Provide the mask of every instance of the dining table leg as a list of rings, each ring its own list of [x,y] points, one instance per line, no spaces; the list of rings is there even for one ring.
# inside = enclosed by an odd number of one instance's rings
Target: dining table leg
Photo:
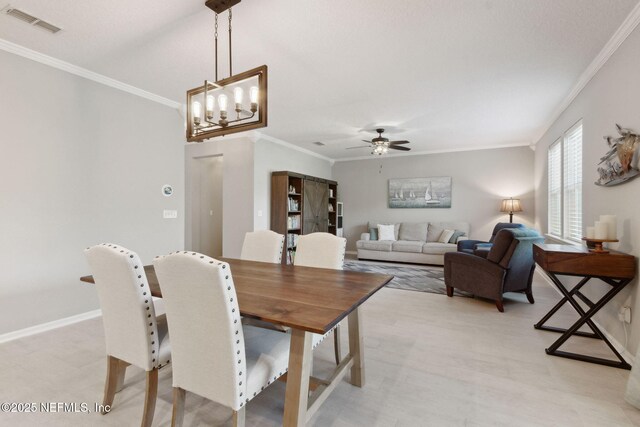
[[[309,384],[313,354],[312,347],[312,333],[303,330],[295,329],[291,329],[291,336],[289,362],[285,399],[283,422],[283,426],[288,427],[297,427],[304,426],[306,422],[308,404]]]
[[[364,351],[361,320],[359,315],[360,307],[358,307],[351,312],[348,316],[349,342],[349,350],[350,354],[353,359],[353,364],[351,368],[351,376],[350,380],[351,384],[360,387],[364,387],[365,378],[364,355]]]

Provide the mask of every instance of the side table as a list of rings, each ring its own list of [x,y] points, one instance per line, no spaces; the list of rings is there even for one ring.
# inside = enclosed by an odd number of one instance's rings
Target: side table
[[[636,273],[636,260],[634,256],[614,251],[605,254],[590,252],[587,247],[568,245],[546,244],[534,244],[533,249],[534,260],[545,272],[564,296],[534,327],[542,330],[563,333],[546,351],[547,354],[624,369],[632,369],[602,332],[591,319],[605,305],[628,284],[632,281]],[[594,338],[603,340],[615,355],[618,360],[611,360],[558,350],[572,335]],[[552,327],[543,325],[568,301],[580,316],[579,320],[567,329]],[[595,302],[584,295],[580,290],[593,278],[597,278],[610,285],[611,289]],[[569,290],[557,276],[577,276],[583,278]],[[592,333],[577,330],[585,324],[594,332]],[[578,302],[578,298],[589,308],[585,311]]]

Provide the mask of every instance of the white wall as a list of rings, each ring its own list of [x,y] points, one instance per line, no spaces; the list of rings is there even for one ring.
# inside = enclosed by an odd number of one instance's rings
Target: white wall
[[[183,140],[181,119],[175,110],[8,53],[0,51],[0,141],[2,145],[0,160],[0,179],[3,184],[0,200],[0,255],[3,259],[0,274],[0,334],[89,311],[98,308],[97,295],[93,286],[79,282],[79,276],[91,273],[82,253],[85,247],[102,242],[115,242],[138,252],[144,262],[151,262],[152,257],[183,246],[183,220],[162,220],[162,209],[178,209],[180,219],[183,214]],[[170,199],[161,195],[161,186],[172,183],[176,192]]]
[[[533,177],[533,152],[527,147],[510,148],[396,157],[382,157],[371,160],[360,160],[336,162],[333,168],[333,179],[339,183],[339,200],[344,201],[344,226],[345,236],[348,240],[347,250],[356,250],[355,244],[362,232],[366,232],[367,221],[408,221],[412,222],[427,221],[464,221],[470,223],[472,238],[488,239],[496,222],[508,221],[508,215],[499,212],[501,200],[507,197],[521,198],[524,212],[514,215],[514,221],[532,225],[534,212]],[[398,209],[389,209],[387,198],[389,178],[413,178],[431,176],[452,176],[452,208]]]
[[[255,196],[254,201],[254,230],[270,229],[271,173],[275,171],[291,171],[321,178],[332,179],[331,161],[304,153],[264,139],[258,139],[255,146],[254,181]],[[262,211],[262,216],[259,216],[259,211]]]
[[[640,28],[636,28],[602,68],[556,121],[537,144],[535,158],[536,204],[536,224],[544,231],[548,231],[547,212],[547,159],[548,147],[578,120],[583,119],[583,225],[591,225],[602,214],[614,214],[618,216],[620,244],[610,246],[639,257],[640,253],[640,199],[640,179],[615,187],[599,187],[593,183],[597,178],[597,162],[608,151],[603,136],[616,134],[615,123],[640,131],[640,80],[639,76],[640,62]],[[640,340],[640,305],[636,280],[596,315],[596,319],[621,343],[625,342],[622,326],[617,317],[617,311],[623,304],[632,306],[632,324],[627,348],[634,354]],[[594,297],[601,294],[609,286],[597,284],[590,294]]]

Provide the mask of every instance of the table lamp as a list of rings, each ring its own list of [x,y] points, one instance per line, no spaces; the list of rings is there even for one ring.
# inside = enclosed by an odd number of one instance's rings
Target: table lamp
[[[501,207],[500,212],[509,213],[510,221],[508,222],[512,223],[513,215],[514,212],[522,212],[523,210],[521,206],[520,199],[508,198],[510,199],[503,199]]]

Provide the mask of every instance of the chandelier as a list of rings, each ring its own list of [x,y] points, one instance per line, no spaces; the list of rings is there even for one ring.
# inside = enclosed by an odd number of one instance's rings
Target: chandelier
[[[231,7],[242,0],[209,0],[204,4],[215,12],[214,50],[215,54],[215,82],[205,80],[203,85],[187,91],[187,127],[186,136],[188,142],[200,142],[213,137],[246,131],[267,126],[267,66],[265,65],[234,75],[232,71],[232,12]],[[229,77],[218,80],[218,14],[228,9],[229,56]]]

